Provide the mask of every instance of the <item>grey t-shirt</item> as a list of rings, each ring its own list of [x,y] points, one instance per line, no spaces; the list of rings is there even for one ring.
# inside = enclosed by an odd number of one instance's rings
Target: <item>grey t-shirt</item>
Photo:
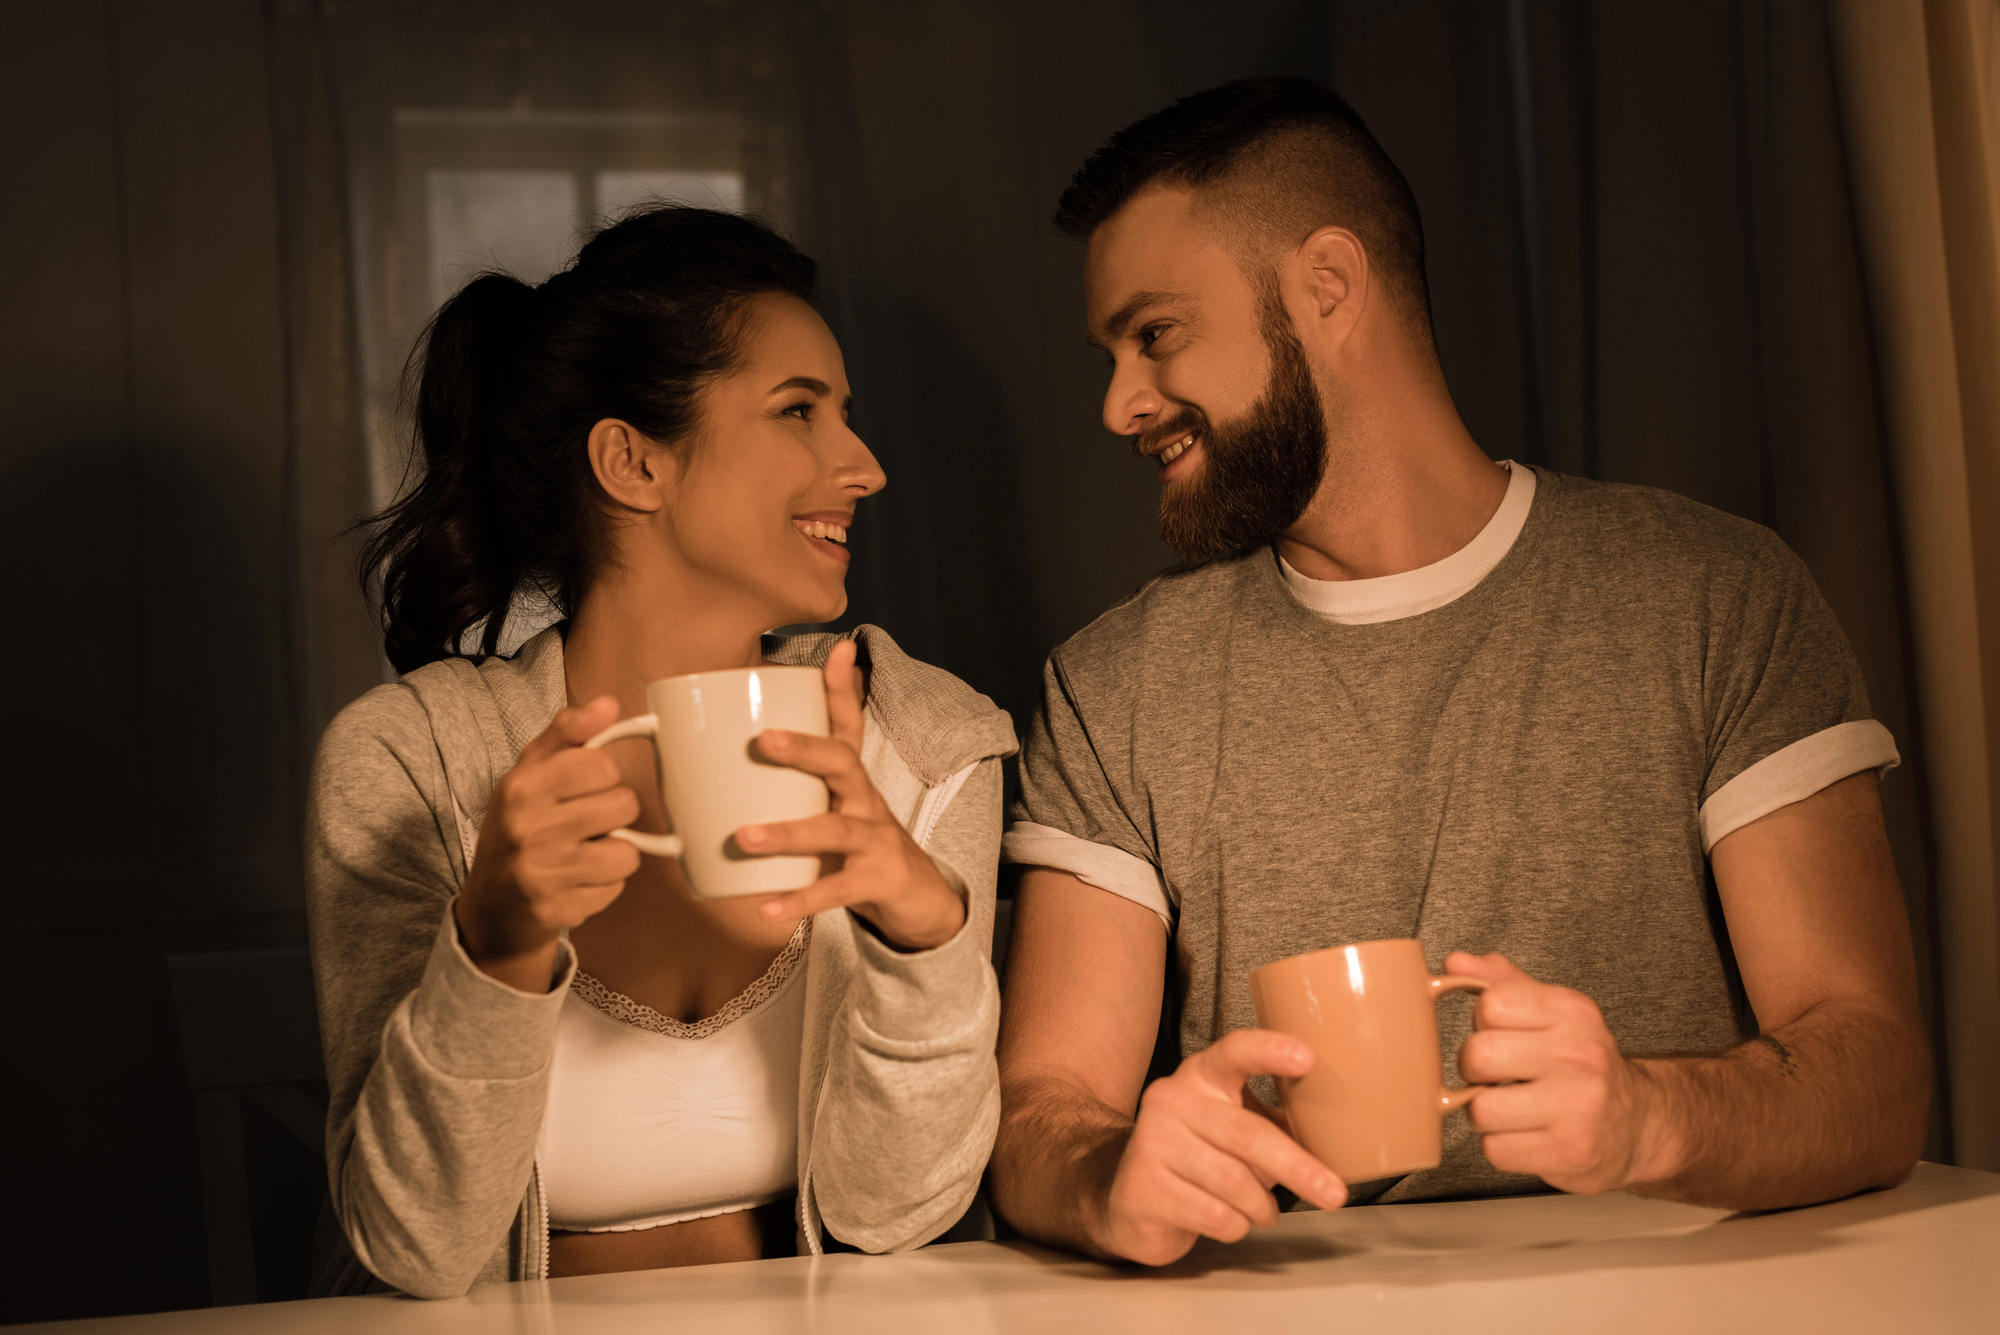
[[[1289,595],[1269,549],[1157,578],[1055,651],[1023,755],[1016,818],[1122,851],[1157,868],[1177,908],[1168,988],[1184,1054],[1254,1022],[1247,973],[1291,954],[1367,939],[1418,937],[1434,970],[1450,950],[1502,951],[1533,976],[1590,994],[1628,1055],[1717,1052],[1756,1032],[1734,975],[1697,818],[1707,798],[1758,761],[1831,727],[1869,717],[1864,686],[1843,635],[1802,563],[1769,530],[1665,492],[1538,472],[1534,503],[1512,549],[1475,588],[1448,604],[1398,621],[1349,625],[1325,621]],[[1447,1118],[1441,1167],[1356,1193],[1356,1199],[1411,1200],[1537,1190],[1538,1180],[1492,1169],[1462,1116]],[[1470,1029],[1470,1002],[1451,998],[1439,1006],[1447,1080],[1456,1084],[1455,1053]]]

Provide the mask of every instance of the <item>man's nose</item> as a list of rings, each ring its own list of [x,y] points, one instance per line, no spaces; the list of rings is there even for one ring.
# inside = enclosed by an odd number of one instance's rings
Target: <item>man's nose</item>
[[[1134,366],[1115,366],[1103,405],[1103,423],[1112,435],[1128,437],[1138,434],[1161,410],[1161,400],[1157,390],[1142,368]]]

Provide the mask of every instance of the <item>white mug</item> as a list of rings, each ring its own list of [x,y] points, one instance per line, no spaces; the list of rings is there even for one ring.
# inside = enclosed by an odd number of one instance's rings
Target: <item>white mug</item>
[[[737,848],[732,837],[739,827],[809,817],[829,810],[829,793],[822,779],[756,758],[754,738],[767,728],[824,736],[830,732],[825,690],[820,670],[808,667],[770,666],[678,676],[653,682],[646,691],[650,713],[619,721],[584,744],[593,749],[624,738],[646,736],[654,741],[662,795],[676,834],[658,835],[622,828],[609,832],[656,856],[681,858],[694,897],[706,899],[765,894],[800,889],[819,879],[818,856],[750,855]]]

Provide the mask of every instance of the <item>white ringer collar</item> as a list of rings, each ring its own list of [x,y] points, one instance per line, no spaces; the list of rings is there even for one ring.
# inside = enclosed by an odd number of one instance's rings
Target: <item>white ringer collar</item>
[[[1403,573],[1365,580],[1325,581],[1306,577],[1279,557],[1280,571],[1289,591],[1307,609],[1328,620],[1343,624],[1372,624],[1407,618],[1444,606],[1471,590],[1499,564],[1518,538],[1529,513],[1536,488],[1534,470],[1501,461],[1511,477],[1501,504],[1480,532],[1465,547],[1436,563]]]

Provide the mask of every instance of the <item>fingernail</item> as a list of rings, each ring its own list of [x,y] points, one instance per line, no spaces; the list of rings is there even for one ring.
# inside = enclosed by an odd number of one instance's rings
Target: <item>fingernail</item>
[[[736,837],[737,842],[742,845],[751,845],[758,844],[764,841],[766,834],[766,828],[760,825],[750,825],[739,828]]]
[[[762,737],[763,744],[770,750],[781,751],[789,748],[792,743],[792,735],[788,732],[780,730],[767,730]]]
[[[782,901],[772,900],[760,906],[760,914],[765,918],[774,920],[782,916],[784,906]]]

